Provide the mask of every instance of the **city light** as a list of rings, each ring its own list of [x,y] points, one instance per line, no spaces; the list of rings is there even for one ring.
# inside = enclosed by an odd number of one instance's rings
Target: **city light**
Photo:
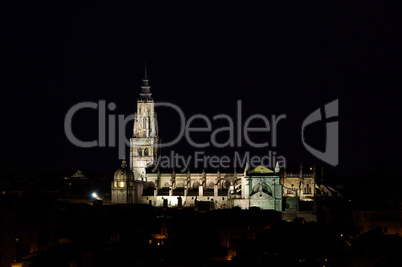
[[[100,197],[96,194],[98,193],[94,192],[91,194],[91,198],[98,200],[100,200]]]

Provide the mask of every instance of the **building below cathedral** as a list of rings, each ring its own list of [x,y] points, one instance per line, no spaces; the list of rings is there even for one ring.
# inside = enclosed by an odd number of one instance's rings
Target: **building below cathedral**
[[[124,159],[120,169],[116,171],[111,185],[112,203],[117,204],[148,204],[161,207],[192,207],[197,208],[200,203],[212,209],[224,209],[236,207],[247,209],[254,207],[283,212],[296,212],[303,203],[314,203],[315,196],[336,194],[335,190],[318,183],[315,167],[310,168],[310,172],[304,172],[302,164],[298,172],[290,173],[285,168],[281,170],[278,165],[272,170],[263,166],[252,168],[245,167],[243,171],[237,172],[236,169],[231,171],[219,170],[215,172],[191,172],[177,173],[173,170],[167,172],[164,170],[151,173],[150,167],[154,165],[160,155],[158,146],[159,142],[157,116],[154,107],[154,102],[151,96],[149,82],[145,71],[140,98],[137,102],[137,110],[134,121],[133,134],[130,140],[130,168]]]

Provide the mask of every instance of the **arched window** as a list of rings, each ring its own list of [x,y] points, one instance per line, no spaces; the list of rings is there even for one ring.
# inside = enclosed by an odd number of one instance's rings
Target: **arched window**
[[[138,148],[138,156],[141,157],[142,157],[142,149],[140,148]]]
[[[145,148],[144,151],[144,156],[148,156],[148,148]]]
[[[261,186],[262,192],[263,192],[271,196],[272,196],[272,190],[271,188],[267,183],[263,182],[262,181]],[[260,189],[260,183],[256,183],[258,184],[255,184],[252,190],[253,194],[259,192],[261,192]]]

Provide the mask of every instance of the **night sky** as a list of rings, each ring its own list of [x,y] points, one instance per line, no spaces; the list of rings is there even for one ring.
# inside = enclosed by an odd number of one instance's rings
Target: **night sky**
[[[286,114],[288,118],[278,124],[278,147],[268,149],[286,157],[289,165],[298,166],[302,160],[306,166],[323,165],[328,171],[346,176],[367,175],[380,161],[388,171],[400,171],[401,131],[399,127],[401,112],[400,102],[402,29],[400,21],[401,7],[384,1],[347,4],[268,3],[264,1],[223,4],[201,2],[139,4],[135,1],[40,1],[15,4],[4,10],[7,14],[2,41],[7,47],[2,50],[4,61],[2,92],[1,169],[10,170],[38,169],[43,170],[70,170],[113,171],[120,166],[117,148],[79,148],[68,142],[64,132],[64,117],[72,106],[83,101],[115,103],[117,107],[111,114],[129,115],[135,112],[146,60],[154,100],[174,103],[182,108],[187,117],[200,113],[210,118],[222,112],[235,118],[237,99],[243,102],[243,118],[258,113],[268,116]],[[301,142],[301,124],[307,115],[335,99],[339,99],[339,166],[333,167],[320,161],[306,151]],[[77,114],[73,121],[73,133],[83,141],[97,138],[98,116],[96,110],[86,110]],[[161,140],[172,140],[178,133],[178,115],[170,110],[157,110]],[[325,145],[325,122],[313,126],[306,132],[308,143],[323,150]],[[204,149],[207,155],[232,155],[235,151],[263,155],[267,150],[243,146],[237,147]],[[193,155],[194,149],[184,140],[171,149],[182,155]],[[259,133],[252,136],[257,141],[270,140],[270,134]],[[208,141],[211,134],[204,133],[193,136],[200,142]],[[216,122],[213,126],[213,130],[225,124]],[[128,137],[132,129],[131,122],[126,129]],[[170,149],[163,149],[161,154],[168,154]]]

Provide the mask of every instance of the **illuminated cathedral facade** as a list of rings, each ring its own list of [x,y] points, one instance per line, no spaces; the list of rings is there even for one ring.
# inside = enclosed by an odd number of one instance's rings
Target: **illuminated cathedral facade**
[[[284,169],[280,169],[278,165],[272,170],[263,166],[252,168],[246,167],[238,173],[236,169],[229,171],[203,172],[191,172],[177,173],[173,170],[167,172],[165,171],[149,172],[150,167],[155,164],[160,155],[159,146],[158,123],[153,101],[150,91],[149,81],[145,69],[145,74],[139,100],[137,102],[137,110],[134,121],[133,134],[130,140],[130,167],[124,159],[120,169],[115,172],[111,186],[112,204],[147,204],[163,207],[197,207],[200,202],[205,203],[214,209],[223,209],[237,207],[244,209],[255,207],[263,209],[281,211],[296,211],[299,201],[313,201],[317,193],[324,194],[324,192],[331,193],[330,189],[317,184],[315,168],[311,168],[309,172],[303,172],[303,166],[295,173],[289,173]]]

